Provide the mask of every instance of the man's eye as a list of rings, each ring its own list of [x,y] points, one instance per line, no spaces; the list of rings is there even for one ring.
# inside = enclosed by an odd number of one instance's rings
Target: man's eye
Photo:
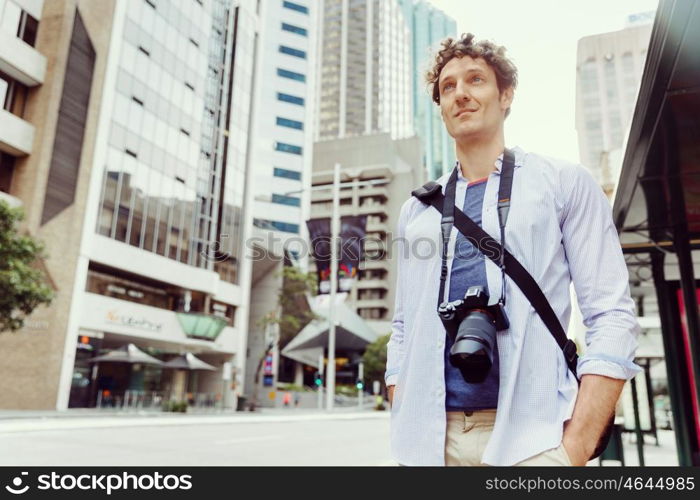
[[[479,81],[483,81],[483,80],[480,76],[476,76],[471,80],[474,82]]]
[[[448,83],[443,87],[443,91],[445,91],[455,86],[454,85],[453,83]]]

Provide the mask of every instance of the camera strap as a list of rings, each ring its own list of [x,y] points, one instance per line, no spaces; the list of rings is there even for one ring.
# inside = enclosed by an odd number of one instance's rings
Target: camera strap
[[[456,166],[449,179],[443,196],[441,185],[433,181],[414,191],[412,195],[437,209],[442,215],[441,227],[442,231],[442,263],[438,301],[438,307],[444,298],[447,267],[448,244],[452,226],[456,227],[480,252],[499,266],[504,274],[508,275],[528,299],[562,350],[568,367],[577,379],[577,355],[575,343],[567,337],[565,331],[543,292],[535,280],[516,258],[505,249],[504,230],[509,208],[514,166],[514,156],[507,148],[504,153],[499,190],[498,214],[502,240],[500,244],[455,205],[455,190],[458,173]],[[502,288],[505,292],[505,278]]]
[[[505,249],[504,229],[508,214],[514,167],[513,153],[505,149],[499,186],[498,212],[501,235],[501,245],[470,218],[455,206],[455,188],[458,174],[455,168],[445,188],[445,196],[442,192],[442,186],[433,180],[411,193],[420,200],[436,208],[442,215],[442,229],[443,245],[441,279],[438,306],[444,296],[445,282],[447,275],[447,257],[449,236],[453,225],[483,254],[501,267],[502,272],[508,275],[528,299],[561,349],[569,369],[580,384],[577,372],[578,357],[575,343],[568,337],[546,297],[535,280],[519,261]],[[606,448],[612,434],[615,415],[613,414],[608,420],[605,430],[599,438],[594,451],[589,460],[599,457]],[[505,294],[505,277],[502,289]],[[444,211],[446,206],[448,214]],[[503,293],[501,299],[504,303]]]
[[[445,299],[446,280],[448,271],[447,264],[447,258],[450,234],[455,220],[455,210],[456,188],[459,164],[454,168],[445,188],[445,201],[441,214],[442,260],[440,280],[440,288],[438,298],[438,308]],[[514,155],[507,147],[504,151],[499,184],[498,203],[498,213],[501,242],[501,247],[505,249],[505,228],[509,211],[514,168]],[[506,298],[505,262],[502,253],[498,263],[502,274],[502,292],[499,302],[505,306]],[[469,235],[465,235],[469,240]]]

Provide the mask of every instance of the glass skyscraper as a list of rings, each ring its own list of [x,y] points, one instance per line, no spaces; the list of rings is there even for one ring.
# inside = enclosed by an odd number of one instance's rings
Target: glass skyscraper
[[[409,26],[411,34],[411,52],[413,72],[413,98],[412,105],[415,130],[421,141],[424,151],[423,162],[429,178],[434,180],[454,167],[455,159],[454,140],[447,132],[442,121],[438,106],[433,102],[431,93],[425,82],[425,73],[431,68],[435,54],[444,38],[457,36],[456,21],[424,0],[399,0],[406,21]]]
[[[413,136],[412,90],[411,35],[398,0],[324,0],[323,5],[319,51],[318,138],[322,140],[340,138],[388,131],[394,139]]]
[[[189,265],[206,269],[214,267],[211,251],[222,254],[215,267],[225,281],[238,284],[237,262],[240,256],[241,222],[244,188],[253,50],[245,11],[230,7],[226,0],[214,0],[205,3],[192,0],[167,1],[129,0],[121,40],[121,53],[117,71],[115,100],[112,107],[107,160],[104,169],[97,230],[100,234]],[[235,67],[231,67],[234,27],[238,28]],[[210,244],[211,240],[219,243],[215,249]]]

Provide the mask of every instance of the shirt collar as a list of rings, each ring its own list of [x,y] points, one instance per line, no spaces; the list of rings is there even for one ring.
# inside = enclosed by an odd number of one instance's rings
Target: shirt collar
[[[520,167],[524,165],[524,161],[526,154],[520,147],[516,146],[510,149],[514,155],[514,167]],[[496,172],[499,176],[501,171],[503,158],[503,154],[499,155],[494,164],[496,169]],[[464,177],[460,168],[457,168],[458,174],[458,181],[468,182],[466,178]],[[459,167],[459,160],[457,160],[455,165]]]

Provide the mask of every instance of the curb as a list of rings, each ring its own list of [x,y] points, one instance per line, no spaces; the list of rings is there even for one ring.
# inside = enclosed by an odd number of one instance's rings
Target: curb
[[[69,418],[55,417],[10,419],[0,420],[0,435],[27,432],[80,429],[90,429],[126,427],[136,427],[202,425],[214,425],[248,423],[271,423],[294,422],[321,420],[332,420],[389,419],[389,412],[319,413],[298,415],[216,416],[218,415],[206,416],[195,415],[187,416],[152,416],[148,415],[89,418],[82,416],[77,416]]]

